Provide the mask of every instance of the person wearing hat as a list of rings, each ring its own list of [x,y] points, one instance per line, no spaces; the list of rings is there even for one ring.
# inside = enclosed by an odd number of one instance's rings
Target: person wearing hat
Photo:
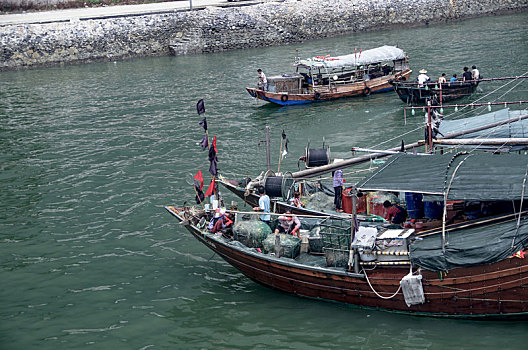
[[[211,230],[212,233],[217,233],[221,234],[223,230],[233,224],[233,222],[228,216],[226,213],[226,209],[224,208],[217,208],[215,212],[214,218],[215,222],[212,229]]]
[[[285,213],[287,215],[279,216],[278,219],[278,225],[274,232],[275,234],[282,233],[291,234],[295,236],[296,235],[301,238],[300,232],[301,224],[299,220],[296,215],[291,215],[291,210],[287,209]]]
[[[427,71],[428,70],[422,69],[418,72],[420,73],[417,78],[417,79],[419,86],[424,86],[424,83],[430,80],[429,76],[426,75]]]

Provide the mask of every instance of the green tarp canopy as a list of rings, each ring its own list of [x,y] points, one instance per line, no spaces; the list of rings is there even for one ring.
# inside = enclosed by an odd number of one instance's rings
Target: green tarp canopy
[[[404,153],[393,156],[372,175],[358,185],[357,188],[362,191],[378,191],[409,192],[443,196],[447,193],[447,200],[488,201],[517,200],[521,198],[526,177],[528,164],[528,156],[512,154],[506,154],[496,155],[488,153],[454,153],[439,155],[418,156]],[[524,193],[524,197],[528,197],[528,188]]]
[[[503,260],[525,247],[528,242],[528,223],[526,218],[520,221],[519,229],[517,226],[517,220],[515,219],[499,224],[456,231],[446,233],[446,248],[444,253],[442,246],[442,236],[439,234],[415,241],[410,246],[410,257],[412,264],[433,271],[447,271],[455,268],[489,264]]]

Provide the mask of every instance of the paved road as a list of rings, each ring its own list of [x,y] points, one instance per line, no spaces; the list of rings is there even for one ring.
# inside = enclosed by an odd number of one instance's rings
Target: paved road
[[[192,2],[192,9],[201,9],[207,6],[234,6],[247,5],[252,3],[263,2],[258,0],[234,2],[228,2],[228,0],[187,0],[183,1],[177,1],[135,5],[125,5],[101,7],[89,8],[82,8],[24,13],[16,14],[0,15],[0,26],[20,24],[46,23],[72,21],[112,17],[159,13],[164,13],[176,11],[188,11]]]

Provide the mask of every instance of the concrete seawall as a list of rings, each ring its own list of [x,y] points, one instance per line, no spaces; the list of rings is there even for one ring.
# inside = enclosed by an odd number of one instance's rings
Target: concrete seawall
[[[407,26],[458,20],[465,18],[526,11],[528,7],[528,0],[301,0],[287,0],[283,2],[269,2],[256,5],[224,8],[208,7],[202,10],[110,18],[39,24],[11,25],[0,27],[0,70],[5,70],[50,65],[75,63],[99,60],[113,60],[142,56],[215,52],[234,49],[280,45],[362,31],[402,26]]]

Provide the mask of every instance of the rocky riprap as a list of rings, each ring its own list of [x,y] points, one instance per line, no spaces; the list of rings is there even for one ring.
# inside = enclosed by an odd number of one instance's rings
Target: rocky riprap
[[[100,60],[115,60],[131,57],[159,55],[215,52],[234,49],[280,45],[368,30],[451,21],[465,18],[525,11],[528,7],[528,0],[310,0],[288,0],[281,2],[267,2],[249,6],[209,7],[202,10],[174,12],[170,13],[40,24],[0,26],[0,70]]]

